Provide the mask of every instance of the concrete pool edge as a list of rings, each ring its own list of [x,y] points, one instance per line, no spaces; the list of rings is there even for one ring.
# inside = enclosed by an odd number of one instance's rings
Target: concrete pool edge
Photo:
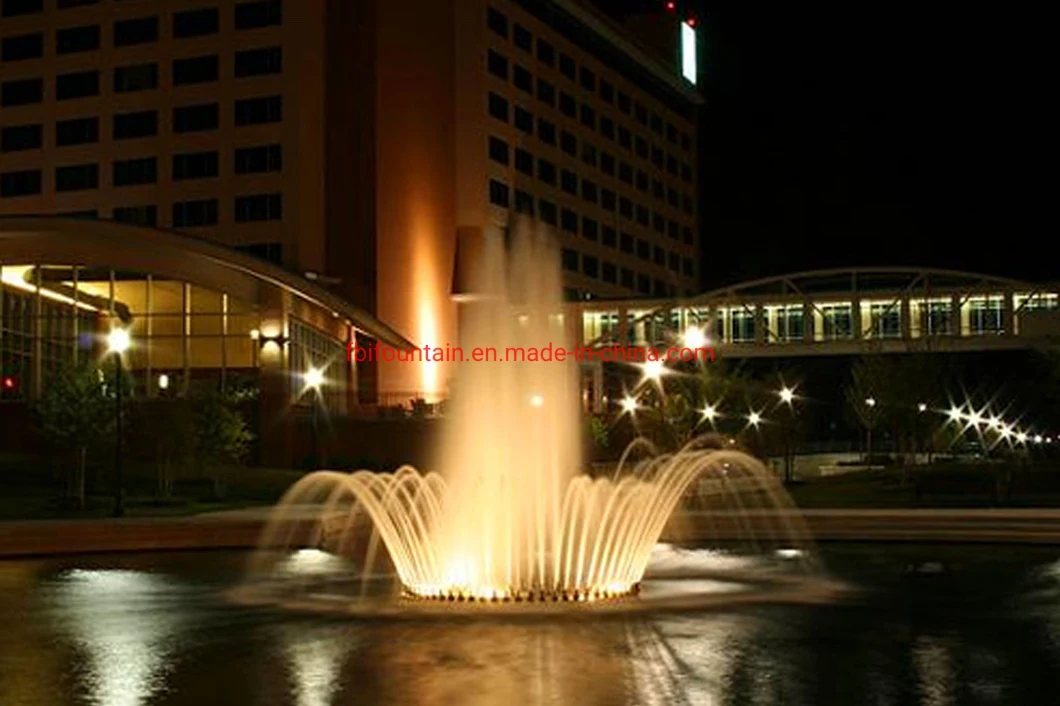
[[[67,554],[200,549],[243,549],[255,547],[268,514],[262,510],[204,514],[192,517],[9,521],[0,523],[0,558],[7,558]],[[861,510],[829,509],[791,513],[791,521],[801,516],[810,536],[801,538],[827,541],[1060,544],[1060,509],[883,509]],[[703,514],[683,513],[675,516],[675,525],[682,530],[664,534],[663,541],[734,541],[745,537],[749,522],[762,521],[764,526],[775,525],[778,514],[751,513],[710,513],[709,523]]]

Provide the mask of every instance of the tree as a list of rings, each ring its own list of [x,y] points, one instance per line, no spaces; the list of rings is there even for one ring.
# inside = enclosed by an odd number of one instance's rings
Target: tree
[[[39,398],[34,405],[34,416],[38,430],[54,447],[63,451],[76,453],[76,463],[65,474],[64,496],[72,499],[79,510],[85,506],[85,481],[88,453],[111,444],[115,426],[115,403],[113,373],[108,375],[100,368],[92,364],[62,366],[51,372]]]
[[[193,400],[194,459],[198,469],[213,480],[215,496],[221,497],[225,491],[221,471],[226,466],[242,463],[249,451],[252,435],[242,415],[226,397],[216,392],[208,392]]]
[[[851,370],[851,380],[845,391],[849,409],[859,423],[866,431],[866,463],[871,464],[872,450],[872,432],[880,424],[882,413],[881,394],[887,387],[890,373],[881,355],[863,356],[855,363]]]

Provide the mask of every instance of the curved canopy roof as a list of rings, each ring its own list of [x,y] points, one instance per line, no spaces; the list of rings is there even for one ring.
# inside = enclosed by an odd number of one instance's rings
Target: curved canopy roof
[[[1001,289],[1009,288],[1034,291],[1042,286],[1005,277],[935,268],[862,267],[856,268],[828,269],[805,271],[736,283],[699,294],[690,299],[694,302],[707,301],[719,298],[757,295],[834,294],[881,291],[906,291],[930,289],[965,289],[974,291],[986,288]]]
[[[23,264],[86,265],[141,272],[177,279],[254,302],[260,302],[260,285],[268,284],[344,319],[357,330],[393,347],[408,348],[413,345],[402,336],[367,312],[337,295],[302,277],[276,266],[201,238],[110,221],[43,216],[0,217],[0,263]]]

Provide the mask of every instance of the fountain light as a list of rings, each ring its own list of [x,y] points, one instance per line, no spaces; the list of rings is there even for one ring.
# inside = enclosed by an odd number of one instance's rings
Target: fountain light
[[[973,410],[968,416],[968,420],[970,424],[974,426],[977,426],[984,420],[979,412]]]
[[[1022,444],[1026,443],[1028,437],[1027,433],[1021,431],[1016,434],[1016,438],[1018,442]]]
[[[621,406],[624,413],[634,414],[638,406],[636,398],[627,395],[621,402]]]
[[[1033,439],[1034,443],[1036,444],[1040,444],[1044,441],[1042,435],[1035,435]]]
[[[703,331],[698,326],[690,326],[685,331],[683,335],[683,343],[686,348],[693,350],[705,347],[709,342]]]
[[[794,392],[792,389],[785,386],[778,393],[781,399],[781,401],[787,404],[791,404],[794,398]]]
[[[1011,427],[1006,424],[1002,424],[1000,428],[1000,432],[1003,439],[1007,439],[1013,435],[1013,431]]]
[[[991,416],[988,421],[988,428],[996,431],[1000,429],[1001,425],[1001,420],[995,416]]]

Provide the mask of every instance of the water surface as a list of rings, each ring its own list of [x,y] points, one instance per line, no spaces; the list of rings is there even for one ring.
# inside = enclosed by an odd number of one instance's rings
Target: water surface
[[[843,605],[759,607],[691,614],[649,615],[590,622],[473,620],[456,623],[336,620],[231,606],[222,595],[241,576],[245,555],[231,552],[105,556],[0,562],[0,705],[11,706],[86,704],[106,706],[236,704],[319,706],[335,704],[775,704],[784,706],[842,704],[1053,704],[1060,681],[1060,548],[851,546],[835,545],[822,552],[833,574],[863,587],[857,599]]]

